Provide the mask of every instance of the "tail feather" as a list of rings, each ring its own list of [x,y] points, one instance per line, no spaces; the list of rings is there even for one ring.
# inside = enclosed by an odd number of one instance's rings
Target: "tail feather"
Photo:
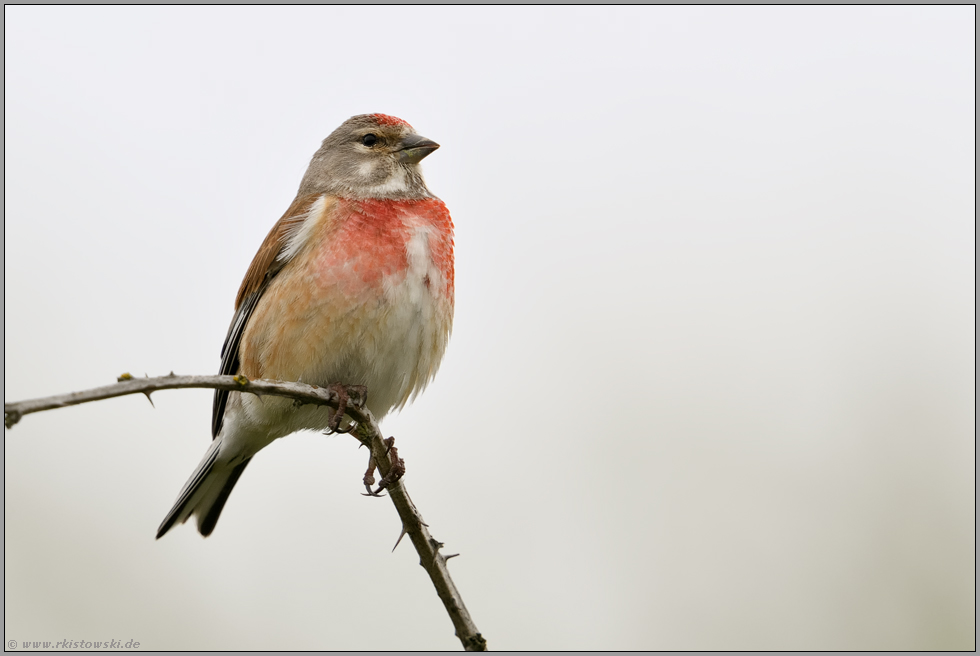
[[[176,523],[184,523],[193,515],[197,515],[198,529],[205,538],[213,531],[222,510],[232,490],[249,462],[250,457],[234,465],[218,460],[221,440],[216,438],[212,443],[201,462],[181,491],[176,502],[159,527],[156,537],[158,539],[168,532]]]
[[[210,508],[199,517],[198,522],[198,527],[201,534],[205,537],[209,536],[214,529],[229,495],[246,467],[250,463],[250,458],[234,466],[228,474],[228,476],[224,484],[220,489],[217,496],[211,504]]]

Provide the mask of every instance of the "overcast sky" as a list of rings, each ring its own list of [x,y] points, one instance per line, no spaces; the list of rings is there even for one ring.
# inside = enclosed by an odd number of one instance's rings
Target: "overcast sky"
[[[239,282],[264,235],[287,207],[320,140],[351,115],[378,111],[404,118],[443,147],[423,163],[429,186],[449,207],[456,223],[456,317],[452,341],[436,381],[415,404],[384,421],[407,463],[406,484],[436,537],[457,553],[450,569],[476,622],[493,649],[974,649],[975,7],[918,7],[352,8],[36,7],[5,7],[4,399],[10,401],[110,384],[120,374],[215,373]],[[239,483],[211,538],[184,524],[156,542],[155,530],[210,442],[210,392],[195,389],[119,399],[29,416],[5,435],[5,641],[135,639],[149,649],[457,649],[452,627],[408,543],[389,553],[401,528],[390,502],[360,496],[365,456],[350,436],[293,435],[262,451]]]

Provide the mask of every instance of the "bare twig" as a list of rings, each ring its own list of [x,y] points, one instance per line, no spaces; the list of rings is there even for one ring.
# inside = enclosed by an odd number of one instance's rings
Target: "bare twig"
[[[4,419],[6,428],[11,428],[27,414],[132,394],[145,394],[148,398],[152,392],[168,389],[207,388],[288,397],[300,402],[338,408],[339,397],[336,391],[300,383],[263,380],[249,380],[243,376],[179,376],[172,374],[167,376],[139,379],[124,373],[116,384],[69,394],[4,404]],[[440,550],[443,545],[432,537],[418,510],[410,498],[400,479],[389,486],[388,491],[402,522],[404,532],[408,534],[420,557],[420,563],[429,575],[448,613],[463,647],[468,651],[485,651],[487,643],[475,626],[445,564],[454,555],[444,556]],[[346,390],[350,398],[345,414],[357,423],[352,434],[370,449],[383,478],[392,470],[392,458],[397,453],[387,445],[373,416],[364,405],[365,398],[355,386]]]

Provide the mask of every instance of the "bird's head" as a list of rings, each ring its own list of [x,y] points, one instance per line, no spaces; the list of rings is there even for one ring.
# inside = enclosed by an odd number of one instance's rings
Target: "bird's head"
[[[431,197],[417,164],[440,145],[417,134],[410,124],[400,119],[382,114],[367,114],[355,116],[347,120],[325,139],[320,148],[314,155],[300,186],[299,195],[322,193],[358,199],[417,199]]]

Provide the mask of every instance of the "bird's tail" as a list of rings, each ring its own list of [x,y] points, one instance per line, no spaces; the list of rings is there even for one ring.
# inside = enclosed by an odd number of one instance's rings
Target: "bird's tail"
[[[219,435],[213,442],[200,463],[181,491],[176,502],[159,527],[156,538],[160,538],[178,522],[183,523],[193,515],[197,517],[198,530],[205,537],[212,533],[227,499],[242,473],[250,461],[250,457],[234,464],[219,458],[222,439]]]

